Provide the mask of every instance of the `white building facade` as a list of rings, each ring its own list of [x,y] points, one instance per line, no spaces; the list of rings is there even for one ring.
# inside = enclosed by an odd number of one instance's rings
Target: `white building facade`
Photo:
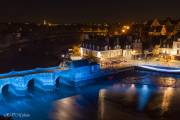
[[[171,57],[173,59],[177,59],[175,58],[179,59],[180,55],[180,38],[176,40],[171,43],[165,44],[164,43],[160,49],[160,54],[163,55],[167,55]]]

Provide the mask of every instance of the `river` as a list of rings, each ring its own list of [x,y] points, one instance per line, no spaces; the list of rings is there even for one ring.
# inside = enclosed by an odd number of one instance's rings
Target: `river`
[[[36,89],[30,92],[24,97],[16,97],[11,94],[3,97],[5,98],[0,102],[0,114],[6,116],[12,116],[16,120],[81,120],[133,120],[156,120],[154,119],[161,120],[178,120],[180,108],[180,88],[175,88],[170,86],[170,85],[164,87],[159,85],[163,80],[167,80],[168,84],[174,81],[180,80],[180,75],[171,75],[147,72],[140,72],[135,72],[123,75],[119,75],[110,80],[103,80],[90,85],[88,85],[81,87],[75,88],[63,85],[55,90],[49,91],[41,91]],[[152,81],[156,81],[151,84],[140,84],[142,80],[143,81],[149,81],[149,83]],[[125,83],[126,80],[131,81],[139,80],[139,84],[133,84],[134,82]]]

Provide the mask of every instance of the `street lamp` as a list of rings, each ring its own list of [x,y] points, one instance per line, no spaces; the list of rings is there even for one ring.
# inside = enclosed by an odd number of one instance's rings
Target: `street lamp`
[[[122,29],[122,33],[125,33],[126,32],[125,29]]]

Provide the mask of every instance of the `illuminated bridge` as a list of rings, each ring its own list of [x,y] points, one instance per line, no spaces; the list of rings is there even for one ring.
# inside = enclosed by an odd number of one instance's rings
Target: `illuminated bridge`
[[[22,71],[13,71],[8,73],[2,74],[0,74],[0,95],[1,97],[4,90],[5,92],[4,88],[5,90],[12,93],[15,95],[20,96],[24,96],[27,92],[29,89],[29,87],[35,87],[42,90],[53,90],[57,85],[62,84],[66,84],[74,86],[79,86],[87,83],[90,82],[96,78],[103,76],[103,75],[107,73],[101,71],[100,68],[99,64],[91,62],[87,60],[78,60],[74,61],[70,61],[68,62],[66,67],[62,67],[56,66],[58,67],[44,68],[38,68],[30,70]]]
[[[62,70],[60,66],[48,68],[38,68],[30,70],[22,71],[13,71],[8,73],[2,74],[0,74],[0,99],[5,88],[7,91],[12,93],[18,96],[24,96],[30,88],[28,88],[32,86],[42,90],[50,90],[54,89],[58,85],[63,84],[67,84],[73,86],[80,86],[85,84],[90,83],[98,79],[98,78],[125,71],[127,71],[135,69],[137,67],[132,66],[128,68],[111,71],[100,69],[100,68],[99,64],[87,61],[88,60],[79,60],[75,61],[72,61],[68,63],[68,65],[67,69]],[[142,69],[161,72],[176,73],[180,74],[180,68],[168,68],[159,66],[139,65],[138,68],[140,70]]]
[[[2,92],[3,88],[8,86],[8,90],[11,92],[15,93],[17,95],[24,95],[28,88],[28,84],[30,84],[30,82],[33,82],[35,87],[37,87],[41,89],[45,89],[48,90],[54,88],[56,83],[59,82],[59,79],[62,72],[59,67],[54,67],[50,68],[38,68],[31,70],[22,71],[18,72],[19,71],[13,71],[8,73],[2,74],[0,74],[0,95],[2,95]]]

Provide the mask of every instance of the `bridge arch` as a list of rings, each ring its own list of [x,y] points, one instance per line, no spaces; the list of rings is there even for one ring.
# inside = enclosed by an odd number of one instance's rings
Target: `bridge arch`
[[[32,77],[26,80],[26,84],[25,84],[28,92],[32,92],[38,89],[42,90],[46,89],[44,87],[43,81],[36,76],[37,77]]]
[[[32,77],[26,80],[26,85],[25,83],[27,91],[27,92],[31,92],[35,91],[36,88],[41,89],[42,84],[39,79],[35,77]]]
[[[61,77],[57,77],[55,80],[55,84],[56,88],[59,88],[60,86],[61,81]]]
[[[1,93],[3,97],[4,97],[8,96],[11,91],[12,93],[11,89],[12,91],[12,85],[7,83],[8,84],[4,84],[1,89]]]
[[[35,84],[36,80],[35,79],[31,79],[29,80],[28,80],[26,85],[27,87],[27,91],[29,92],[33,92],[35,88]]]

